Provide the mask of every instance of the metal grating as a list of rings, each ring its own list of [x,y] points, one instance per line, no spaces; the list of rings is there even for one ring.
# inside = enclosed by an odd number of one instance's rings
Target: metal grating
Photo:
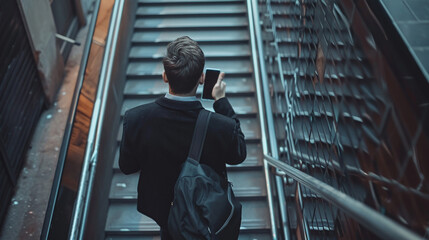
[[[424,132],[424,116],[408,110],[416,107],[400,101],[405,95],[395,88],[397,80],[394,75],[394,66],[387,65],[372,35],[367,29],[356,6],[359,1],[315,0],[258,1],[264,38],[267,71],[271,89],[271,97],[282,159],[289,164],[323,181],[423,235],[428,228],[429,212],[429,182],[425,178],[429,173],[429,167],[426,160],[428,139]],[[292,181],[286,181],[285,192],[288,203],[289,226],[296,235],[326,238],[365,239],[376,238],[372,234],[334,207],[309,190]],[[374,46],[370,50],[362,41],[363,37]],[[410,115],[404,116],[405,111]]]
[[[0,220],[3,219],[9,204],[17,178],[21,170],[25,153],[32,133],[41,113],[44,102],[44,95],[42,87],[37,75],[37,70],[18,7],[16,1],[7,0],[9,1],[3,1],[0,10],[0,31],[7,34],[0,35],[0,68]]]

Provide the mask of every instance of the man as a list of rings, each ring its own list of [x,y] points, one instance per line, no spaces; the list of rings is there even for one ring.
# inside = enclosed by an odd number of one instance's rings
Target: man
[[[174,186],[180,172],[182,163],[186,160],[189,150],[198,113],[204,108],[195,96],[198,85],[204,83],[204,76],[203,71],[205,62],[204,55],[197,43],[188,37],[181,37],[167,45],[167,55],[163,58],[164,71],[162,75],[163,81],[169,84],[169,93],[152,103],[142,105],[127,111],[124,116],[123,129],[123,134],[121,143],[119,165],[122,172],[126,174],[130,174],[140,171],[137,210],[153,219],[161,226],[161,240],[170,239],[167,227],[167,221],[172,200]],[[224,73],[221,73],[211,93],[215,100],[213,106],[216,113],[211,116],[201,157],[201,164],[207,164],[222,176],[226,171],[226,164],[238,164],[244,161],[246,154],[245,140],[238,120],[233,109],[225,96],[226,85],[223,81]]]

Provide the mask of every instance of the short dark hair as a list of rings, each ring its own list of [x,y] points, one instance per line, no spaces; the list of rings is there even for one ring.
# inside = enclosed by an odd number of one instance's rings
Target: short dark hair
[[[205,60],[204,53],[198,45],[198,43],[187,36],[183,36],[178,38],[172,42],[168,44],[166,56],[163,59],[164,69],[168,79],[171,90],[177,94],[183,94],[191,92],[197,84],[199,79],[201,76],[204,68]]]

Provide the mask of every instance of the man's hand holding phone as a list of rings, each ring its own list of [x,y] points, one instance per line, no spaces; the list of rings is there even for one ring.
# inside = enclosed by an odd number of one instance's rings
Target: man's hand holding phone
[[[212,68],[207,68],[206,71],[203,90],[202,97],[202,99],[213,100],[217,100],[221,98],[225,97],[225,91],[226,85],[223,81],[224,76],[225,74],[218,69]]]
[[[225,73],[223,72],[221,72],[218,77],[217,81],[213,88],[212,93],[212,97],[213,97],[215,101],[221,98],[225,97],[226,85],[226,84],[223,80]]]

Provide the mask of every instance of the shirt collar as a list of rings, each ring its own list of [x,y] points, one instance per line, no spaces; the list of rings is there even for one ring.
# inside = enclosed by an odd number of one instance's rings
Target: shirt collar
[[[203,107],[201,103],[201,101],[178,101],[169,99],[164,96],[157,99],[156,102],[158,104],[161,106],[172,109],[179,110],[192,110],[203,109]]]
[[[165,98],[172,100],[179,101],[188,102],[197,101],[199,100],[195,97],[197,96],[181,96],[173,95],[169,93],[166,93]]]

